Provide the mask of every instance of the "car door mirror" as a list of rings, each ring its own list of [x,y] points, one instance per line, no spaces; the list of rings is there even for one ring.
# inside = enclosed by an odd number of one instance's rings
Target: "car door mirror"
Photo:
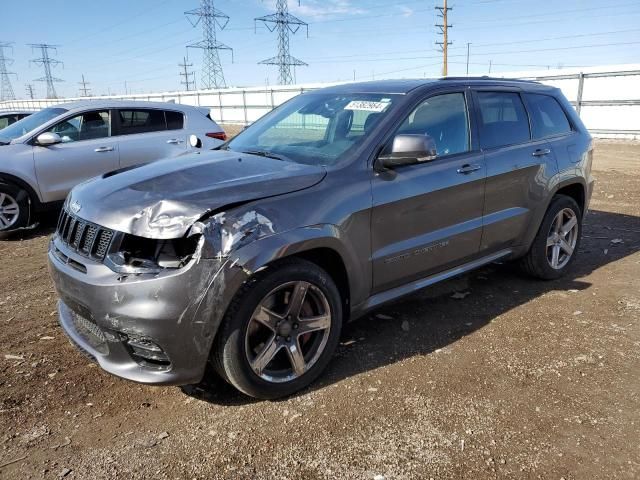
[[[49,146],[57,144],[62,142],[62,138],[56,133],[50,132],[46,132],[39,135],[36,139],[36,144],[40,146]]]
[[[390,152],[382,154],[378,157],[377,162],[380,166],[386,169],[392,169],[397,166],[408,165],[431,161],[437,158],[437,151],[435,141],[429,135],[423,134],[399,134],[394,137]]]
[[[189,143],[191,147],[196,148],[201,148],[202,146],[202,142],[198,136],[193,134],[189,136]]]

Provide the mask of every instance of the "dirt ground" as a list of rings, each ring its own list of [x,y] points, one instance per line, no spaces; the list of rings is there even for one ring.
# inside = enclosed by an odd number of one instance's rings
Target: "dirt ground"
[[[162,388],[137,385],[106,374],[75,350],[58,327],[55,309],[56,298],[47,271],[45,254],[52,223],[33,233],[0,242],[0,478],[74,478],[305,479],[334,478],[365,479],[520,478],[533,479],[640,478],[640,143],[598,142],[595,166],[597,181],[578,261],[569,277],[549,283],[527,279],[509,265],[493,265],[385,307],[345,328],[342,344],[327,371],[313,387],[292,398],[274,402],[252,401],[217,380],[197,388]]]

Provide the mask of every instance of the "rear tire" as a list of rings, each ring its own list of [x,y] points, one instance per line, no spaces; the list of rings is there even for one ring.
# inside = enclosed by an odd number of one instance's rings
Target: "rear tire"
[[[312,262],[295,258],[284,260],[255,275],[239,290],[228,309],[218,332],[212,353],[212,364],[219,374],[237,389],[250,396],[262,399],[273,399],[290,395],[312,383],[327,366],[339,341],[342,324],[342,303],[340,293],[329,274]]]
[[[28,193],[20,188],[8,183],[4,183],[0,182],[0,234],[21,228],[27,227],[30,219],[30,201]]]
[[[553,199],[544,217],[538,232],[528,252],[520,261],[520,268],[529,275],[539,279],[548,280],[560,278],[569,270],[577,255],[582,233],[582,213],[578,205],[573,198],[563,195],[557,195]]]

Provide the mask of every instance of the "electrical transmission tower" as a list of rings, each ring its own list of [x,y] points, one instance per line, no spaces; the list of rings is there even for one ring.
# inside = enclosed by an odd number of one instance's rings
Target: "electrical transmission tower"
[[[185,12],[185,14],[194,27],[201,23],[203,30],[203,40],[189,45],[186,47],[203,49],[202,87],[207,89],[212,88],[226,88],[226,84],[219,56],[219,50],[227,50],[231,51],[233,63],[233,49],[217,40],[217,28],[224,29],[229,21],[229,17],[220,11],[214,8],[213,0],[201,0],[199,8]]]
[[[27,95],[28,95],[30,99],[34,99],[34,89],[32,84],[26,84],[25,88],[26,88]]]
[[[80,94],[80,96],[85,97],[91,96],[90,95],[90,89],[86,86],[89,85],[89,82],[85,81],[84,74],[82,74],[82,81],[77,83],[82,86],[79,88]]]
[[[11,48],[12,43],[6,42],[0,42],[0,100],[15,100],[15,95],[10,80],[10,75],[16,75],[15,73],[7,71],[7,66],[12,64],[14,60],[4,57],[4,48]]]
[[[63,80],[52,76],[52,68],[64,63],[56,59],[51,58],[49,55],[50,50],[57,53],[57,48],[55,45],[43,44],[28,44],[34,49],[40,49],[42,57],[30,61],[33,63],[43,66],[45,76],[34,80],[37,81],[44,81],[47,85],[47,98],[53,99],[57,98],[54,82],[62,82]]]
[[[186,86],[186,91],[195,90],[195,73],[192,71],[188,71],[188,67],[192,67],[194,65],[191,63],[187,63],[186,57],[183,57],[183,63],[179,63],[178,66],[184,69],[178,74],[185,79],[179,83]]]
[[[443,23],[434,25],[439,28],[443,38],[443,42],[436,42],[436,44],[440,46],[443,53],[443,76],[448,76],[448,46],[452,44],[448,39],[448,28],[452,28],[452,25],[448,24],[448,11],[452,10],[452,8],[447,6],[447,0],[443,0],[443,6],[436,6],[435,9],[441,12],[437,15],[443,19]]]
[[[308,36],[308,24],[288,13],[288,4],[287,0],[277,0],[276,6],[277,12],[273,14],[254,19],[254,22],[262,21],[270,32],[277,30],[278,34],[278,55],[262,61],[258,64],[273,65],[279,66],[279,83],[283,85],[293,84],[294,80],[291,71],[291,67],[300,66],[308,66],[308,64],[290,55],[289,40],[289,35],[294,34],[302,27],[306,27]]]

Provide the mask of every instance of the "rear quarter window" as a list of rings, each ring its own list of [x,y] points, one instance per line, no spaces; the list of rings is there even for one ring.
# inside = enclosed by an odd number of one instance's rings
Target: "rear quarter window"
[[[532,133],[534,138],[537,139],[570,133],[572,130],[570,123],[564,111],[556,99],[549,95],[528,93],[524,95],[531,118],[532,126]]]
[[[477,92],[480,114],[480,134],[481,146],[486,149],[526,142],[530,139],[529,123],[528,116],[519,94],[514,92]]]
[[[168,130],[178,130],[184,128],[184,116],[181,112],[171,111],[165,111],[165,115],[166,119],[167,127]]]

